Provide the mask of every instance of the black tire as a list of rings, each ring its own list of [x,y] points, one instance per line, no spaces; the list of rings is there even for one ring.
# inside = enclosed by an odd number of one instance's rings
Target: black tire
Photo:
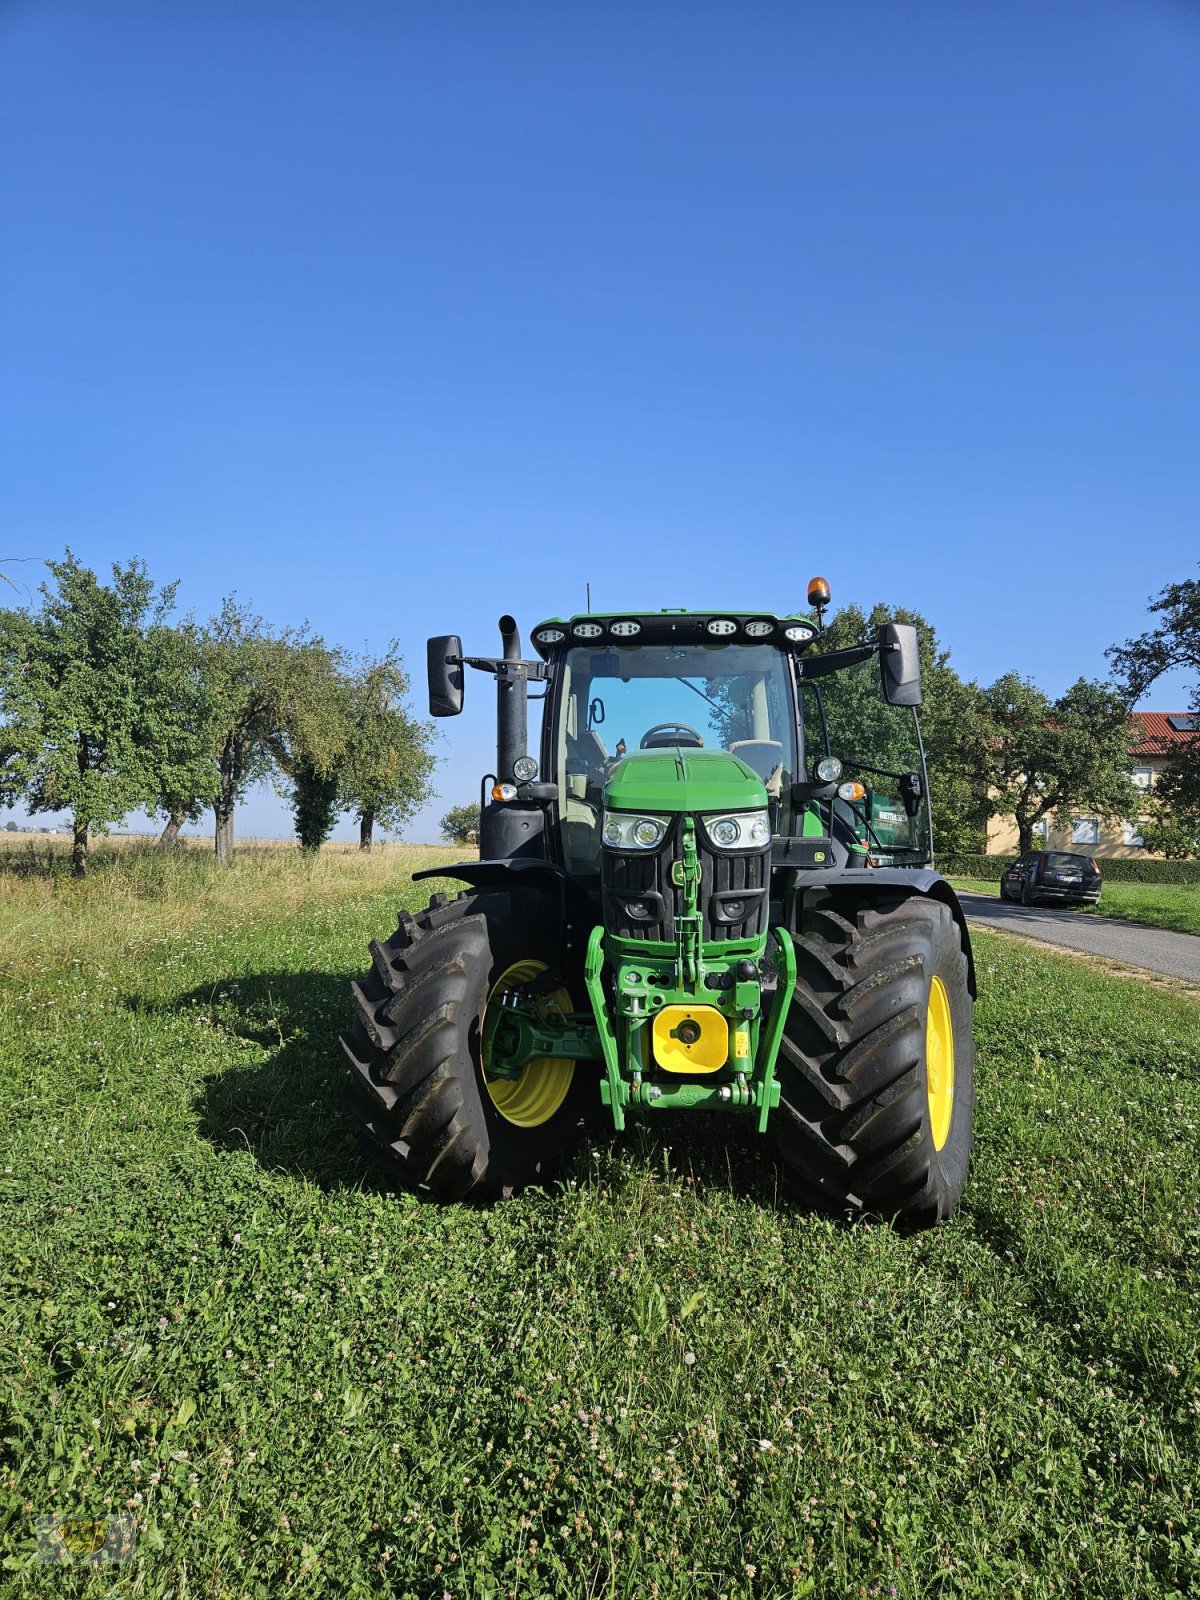
[[[803,1198],[820,1209],[850,1215],[878,1215],[912,1227],[928,1227],[952,1214],[963,1193],[970,1160],[974,1103],[972,1008],[965,951],[955,919],[947,905],[920,894],[883,901],[829,895],[803,909],[793,938],[798,972],[777,1064],[782,1100],[770,1118],[783,1162]],[[953,1033],[953,1091],[939,1102],[943,1118],[949,1108],[949,1130],[935,1130],[931,1109],[927,1041],[933,981],[940,982]]]
[[[581,973],[560,971],[560,909],[537,894],[468,893],[451,902],[439,894],[418,917],[401,912],[397,931],[385,942],[371,941],[372,971],[350,989],[356,1022],[340,1041],[349,1065],[348,1109],[360,1128],[369,1154],[401,1185],[444,1201],[489,1202],[511,1196],[530,1183],[548,1181],[584,1138],[586,1107],[599,1105],[599,1067],[577,1062],[564,1100],[547,1120],[529,1128],[510,1121],[494,1103],[480,1061],[480,1033],[489,993],[499,977],[520,961],[542,963],[578,1009],[587,1008]]]

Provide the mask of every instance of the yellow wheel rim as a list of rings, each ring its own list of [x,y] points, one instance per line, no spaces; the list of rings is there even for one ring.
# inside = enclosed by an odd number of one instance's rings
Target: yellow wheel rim
[[[949,1000],[943,981],[935,975],[932,979],[927,1011],[926,1046],[927,1088],[932,1137],[935,1149],[940,1151],[947,1142],[952,1120],[954,1089],[954,1038]]]
[[[547,1057],[529,1059],[517,1078],[490,1077],[484,1060],[484,1081],[492,1103],[504,1118],[518,1127],[532,1128],[548,1122],[563,1104],[571,1085],[575,1068],[575,1061]],[[487,1002],[489,1006],[503,994],[527,984],[547,970],[545,964],[533,959],[513,964],[503,972],[490,989]],[[571,997],[564,987],[537,998],[536,1007],[541,1016],[572,1011]]]

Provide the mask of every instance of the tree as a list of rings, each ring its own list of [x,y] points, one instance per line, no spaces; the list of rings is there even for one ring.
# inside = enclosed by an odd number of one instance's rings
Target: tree
[[[293,779],[293,812],[297,835],[301,848],[307,852],[317,852],[332,830],[337,810],[338,784],[336,773],[324,771],[311,763],[303,762],[296,768]]]
[[[1111,646],[1107,654],[1124,686],[1131,704],[1140,699],[1158,678],[1168,671],[1181,668],[1195,673],[1198,679],[1193,687],[1193,705],[1200,696],[1200,580],[1190,579],[1165,587],[1149,604],[1149,611],[1162,617],[1159,624],[1121,646]]]
[[[470,835],[478,830],[480,817],[478,804],[465,804],[451,807],[441,819],[440,826],[444,838],[454,844],[466,844],[470,842]]]
[[[157,592],[141,561],[112,567],[113,583],[106,586],[68,550],[62,561],[47,563],[53,583],[41,585],[42,608],[0,613],[0,799],[24,798],[31,812],[69,810],[73,819],[72,871],[78,877],[85,875],[89,837],[140,805],[152,803],[164,771],[169,770],[179,722],[170,687],[161,673],[161,633],[174,602],[174,583]]]
[[[1178,801],[1170,794],[1163,796],[1155,794],[1151,802],[1152,816],[1138,826],[1144,848],[1169,859],[1182,860],[1200,857],[1200,809],[1192,803]],[[1164,787],[1164,778],[1160,778],[1155,790]]]
[[[175,846],[183,821],[197,822],[217,790],[218,774],[210,737],[211,699],[204,669],[203,640],[195,624],[189,621],[177,626],[158,629],[152,635],[155,669],[172,716],[172,734],[160,763],[156,794],[150,810],[167,818],[158,842],[163,849]]]
[[[973,735],[978,741],[980,764],[987,781],[987,814],[1012,815],[1017,822],[1020,853],[1032,850],[1034,825],[1051,814],[1065,826],[1072,812],[1089,811],[1103,817],[1128,816],[1136,810],[1140,799],[1130,777],[1130,728],[1125,698],[1107,686],[1081,679],[1057,700],[1052,701],[1029,680],[1009,672],[981,693]]]
[[[206,737],[216,768],[216,788],[211,797],[215,824],[215,851],[220,865],[232,863],[235,806],[250,784],[268,775],[278,762],[286,730],[298,755],[311,755],[328,737],[321,729],[321,707],[312,687],[317,683],[324,693],[333,671],[325,666],[331,652],[305,628],[276,631],[230,596],[200,635],[200,661],[207,694]]]
[[[1190,691],[1190,709],[1200,714],[1200,580],[1190,579],[1166,586],[1149,604],[1149,610],[1161,618],[1159,623],[1136,638],[1111,648],[1107,653],[1121,679],[1130,704],[1135,703],[1167,671],[1182,669],[1196,674]],[[1156,817],[1142,834],[1148,848],[1170,855],[1183,850],[1189,837],[1195,840],[1200,813],[1200,728],[1178,744],[1154,788]]]
[[[395,642],[381,659],[359,658],[346,680],[348,730],[345,756],[339,770],[339,795],[342,806],[358,814],[361,850],[371,850],[375,823],[395,832],[429,796],[434,759],[429,747],[433,731],[429,724],[413,719],[402,704],[409,683]]]
[[[350,736],[350,704],[343,652],[306,633],[286,641],[290,655],[286,683],[276,709],[277,727],[267,740],[276,772],[290,790],[297,835],[303,849],[317,851],[332,830],[338,806],[338,774],[348,755]]]

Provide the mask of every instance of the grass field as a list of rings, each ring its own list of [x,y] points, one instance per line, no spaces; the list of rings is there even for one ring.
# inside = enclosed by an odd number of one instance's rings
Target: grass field
[[[1194,1595],[1200,1587],[1200,1307],[1200,1009],[1193,999],[980,935],[978,1150],[964,1208],[937,1232],[905,1239],[880,1226],[841,1227],[788,1207],[765,1149],[746,1133],[723,1145],[715,1123],[662,1121],[581,1157],[565,1188],[488,1211],[442,1210],[384,1192],[367,1179],[339,1114],[340,1073],[333,1042],[367,939],[425,896],[406,879],[417,855],[395,847],[380,854],[248,854],[223,878],[198,853],[170,863],[136,852],[82,884],[0,872],[0,1091],[3,1095],[3,1593],[16,1595],[541,1597],[1074,1596],[1095,1600]],[[129,1565],[50,1572],[35,1559],[34,1520],[48,1514],[135,1516],[141,1532]]]
[[[1107,882],[1102,887],[1100,904],[1095,907],[1073,907],[1069,909],[1084,915],[1103,915],[1146,925],[1200,935],[1200,885],[1165,885]],[[979,880],[953,879],[957,888],[997,897],[1000,889],[996,883]]]

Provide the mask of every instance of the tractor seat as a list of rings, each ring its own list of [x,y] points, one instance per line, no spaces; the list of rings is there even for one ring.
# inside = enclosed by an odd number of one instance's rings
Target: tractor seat
[[[747,739],[733,742],[729,747],[730,752],[740,758],[762,779],[769,798],[775,800],[780,799],[782,787],[782,769],[783,747],[780,742],[772,740]]]

